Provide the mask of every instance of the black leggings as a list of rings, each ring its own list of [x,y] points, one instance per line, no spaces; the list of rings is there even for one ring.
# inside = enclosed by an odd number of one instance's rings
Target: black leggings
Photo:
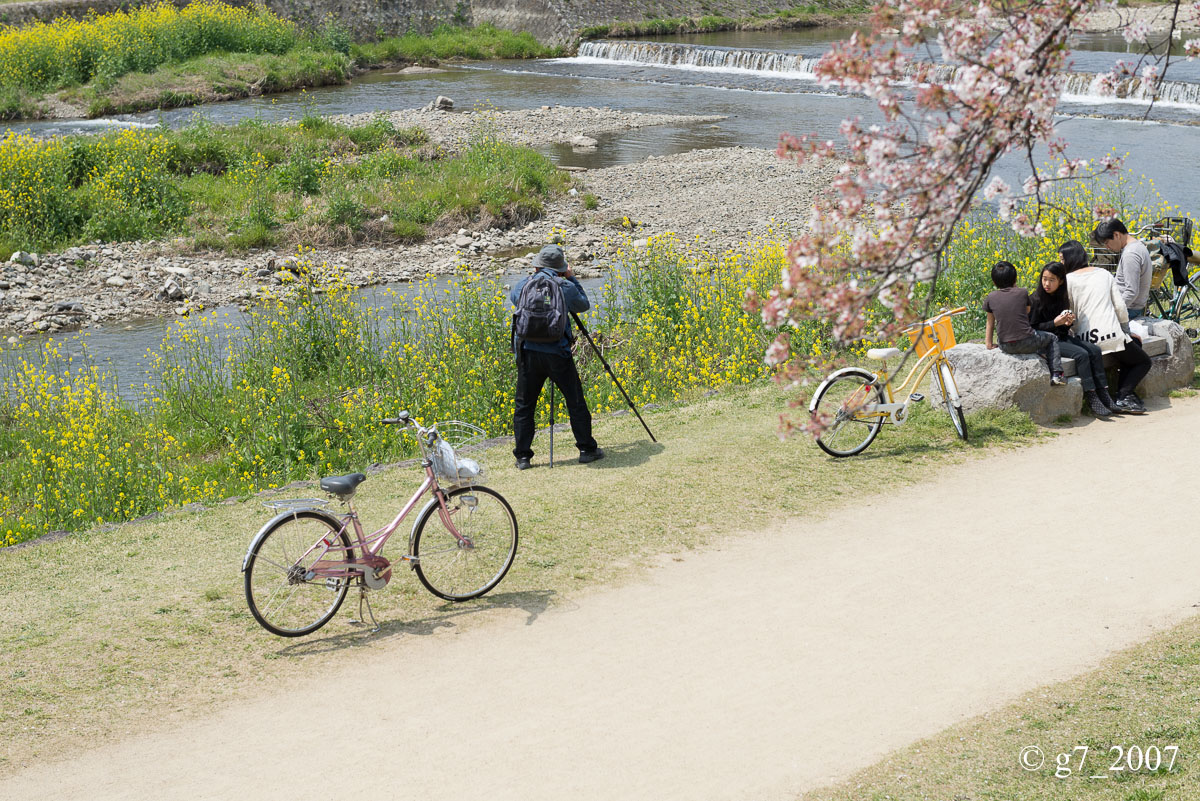
[[[1107,392],[1108,388],[1108,382],[1103,363],[1103,354],[1098,346],[1073,337],[1059,341],[1061,357],[1074,359],[1075,371],[1085,392],[1096,389],[1098,385]]]
[[[1151,369],[1151,358],[1142,348],[1138,340],[1134,339],[1125,344],[1124,350],[1111,353],[1118,365],[1118,398],[1126,396],[1134,392],[1136,387]]]

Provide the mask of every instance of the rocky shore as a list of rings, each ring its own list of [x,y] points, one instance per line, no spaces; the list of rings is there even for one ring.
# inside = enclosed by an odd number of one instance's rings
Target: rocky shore
[[[1096,9],[1086,15],[1081,26],[1082,30],[1089,32],[1099,32],[1120,31],[1136,20],[1145,21],[1152,31],[1164,32],[1170,28],[1174,5],[1169,3],[1157,3],[1134,7],[1110,7]],[[1200,30],[1200,10],[1193,3],[1184,3],[1180,6],[1176,26],[1178,30],[1194,34]]]
[[[828,182],[827,170],[816,171],[779,160],[771,149],[725,148],[654,157],[638,163],[576,173],[575,191],[550,203],[543,218],[515,230],[465,230],[417,245],[305,251],[303,258],[318,267],[325,262],[343,267],[350,282],[365,286],[449,273],[462,267],[479,272],[509,272],[527,267],[527,255],[555,236],[565,241],[569,257],[584,276],[602,272],[607,256],[623,236],[635,241],[670,230],[689,240],[699,235],[709,249],[732,247],[755,235],[801,228],[814,195]],[[296,253],[269,250],[239,256],[181,253],[182,240],[81,246],[55,254],[13,254],[13,260],[0,266],[0,322],[10,334],[60,331],[135,317],[184,315],[206,307],[247,302],[259,293],[292,280]],[[502,113],[500,130],[525,143],[568,141],[573,137],[653,124],[707,123],[714,118],[632,114],[604,109],[555,108]],[[470,115],[403,111],[402,124],[422,124],[434,140],[452,144],[470,122]]]
[[[483,109],[460,113],[452,113],[434,108],[399,110],[380,114],[372,113],[332,116],[331,121],[347,125],[363,124],[381,116],[398,127],[420,127],[428,134],[432,142],[452,149],[464,143],[475,133],[491,129],[506,140],[519,145],[534,146],[559,143],[582,147],[593,147],[579,138],[592,139],[599,135],[655,126],[713,123],[725,118],[718,116],[654,114],[623,111],[609,108],[556,106],[504,111]],[[429,106],[438,105],[435,99]]]

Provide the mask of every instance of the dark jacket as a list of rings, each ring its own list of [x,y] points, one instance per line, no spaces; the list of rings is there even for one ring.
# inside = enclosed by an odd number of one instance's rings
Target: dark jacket
[[[547,271],[554,275],[562,290],[565,305],[570,312],[581,313],[590,309],[590,301],[583,287],[573,275],[570,279],[555,274],[551,271]],[[568,318],[565,334],[558,343],[522,342],[522,346],[530,350],[556,354],[570,358],[571,354],[570,347],[574,338],[572,321]],[[510,291],[510,302],[516,306],[523,288],[529,279],[528,276],[521,279]]]
[[[1046,295],[1040,290],[1031,294],[1030,324],[1036,330],[1054,333],[1061,341],[1070,338],[1070,330],[1068,326],[1055,326],[1053,321],[1060,313],[1068,308],[1069,302],[1065,291],[1059,293],[1059,298]]]

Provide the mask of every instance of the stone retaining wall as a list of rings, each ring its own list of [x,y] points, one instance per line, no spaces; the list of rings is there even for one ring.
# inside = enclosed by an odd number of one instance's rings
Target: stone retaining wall
[[[781,4],[760,0],[559,0],[264,0],[264,5],[281,16],[305,25],[321,24],[330,14],[348,28],[358,39],[370,39],[412,31],[427,32],[438,25],[453,22],[475,24],[490,23],[502,29],[529,32],[546,44],[570,43],[585,27],[622,21],[719,15],[744,19],[756,14],[769,14],[793,5],[792,1]],[[61,16],[84,17],[90,9],[99,14],[149,4],[158,0],[40,0],[0,5],[0,23],[18,26],[38,21],[48,22]],[[820,5],[833,9],[846,4],[845,0],[828,0]],[[233,5],[253,5],[255,0],[225,0]],[[190,0],[165,0],[181,7]]]

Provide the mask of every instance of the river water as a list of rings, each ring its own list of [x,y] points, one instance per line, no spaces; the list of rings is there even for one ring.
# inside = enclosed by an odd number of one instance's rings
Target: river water
[[[877,116],[870,100],[821,88],[810,72],[812,63],[836,40],[848,36],[853,30],[825,28],[793,31],[735,32],[658,38],[653,42],[585,42],[577,57],[523,62],[496,61],[467,64],[440,73],[405,75],[380,72],[362,76],[348,85],[207,106],[92,121],[57,121],[13,126],[40,135],[98,131],[113,126],[179,126],[199,115],[218,123],[254,118],[265,120],[299,118],[308,110],[325,115],[419,108],[438,95],[452,97],[460,110],[486,105],[512,110],[552,104],[611,107],[629,111],[726,116],[716,125],[656,127],[602,136],[597,150],[582,154],[562,145],[543,148],[558,164],[597,168],[695,149],[734,146],[774,148],[781,132],[836,138],[840,120],[858,115],[867,121]],[[1137,60],[1119,35],[1090,35],[1076,40],[1056,123],[1075,157],[1094,158],[1112,150],[1127,155],[1126,165],[1133,174],[1147,177],[1164,198],[1186,213],[1200,211],[1200,185],[1193,171],[1200,149],[1200,62],[1172,61],[1165,93],[1170,99],[1150,108],[1133,85],[1124,99],[1102,98],[1092,88],[1097,75],[1108,70],[1118,59]],[[146,381],[145,352],[159,344],[164,328],[174,321],[153,320],[103,326],[84,333],[54,336],[74,350],[85,340],[91,357],[114,372],[124,395]],[[995,168],[1010,184],[1019,185],[1028,171],[1018,158],[1009,157]],[[367,303],[381,303],[384,292],[363,290]]]

